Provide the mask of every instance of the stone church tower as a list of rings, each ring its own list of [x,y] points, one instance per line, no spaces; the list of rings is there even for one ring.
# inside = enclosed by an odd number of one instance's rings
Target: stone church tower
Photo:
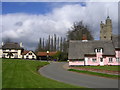
[[[110,16],[108,16],[104,24],[101,20],[100,29],[100,40],[112,40],[112,20],[108,17]]]

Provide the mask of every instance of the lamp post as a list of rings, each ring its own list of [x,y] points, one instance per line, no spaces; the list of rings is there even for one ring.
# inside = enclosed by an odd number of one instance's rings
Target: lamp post
[[[49,51],[47,51],[47,62],[49,58]]]

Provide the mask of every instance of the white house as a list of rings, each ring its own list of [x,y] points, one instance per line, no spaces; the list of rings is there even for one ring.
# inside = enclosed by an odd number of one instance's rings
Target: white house
[[[19,43],[8,42],[10,43],[5,43],[4,45],[3,42],[0,48],[0,58],[16,58],[23,59],[21,58],[26,59],[37,59],[37,58],[36,54],[32,51],[30,51],[24,50],[22,43],[18,44]]]
[[[23,48],[22,43],[18,44],[19,43],[8,42],[10,43],[5,43],[4,45],[3,42],[0,48],[0,58],[22,58],[22,53],[24,49]]]
[[[37,59],[37,58],[36,54],[32,51],[28,51],[24,50],[24,52],[22,54],[24,59]]]

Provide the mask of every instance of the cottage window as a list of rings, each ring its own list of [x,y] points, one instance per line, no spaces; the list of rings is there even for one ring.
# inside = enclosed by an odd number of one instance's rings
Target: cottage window
[[[34,59],[34,56],[32,56],[32,59]]]
[[[109,62],[113,62],[113,58],[109,58]]]
[[[93,62],[96,62],[96,59],[92,59]]]
[[[29,55],[32,55],[32,53],[29,53]]]
[[[94,50],[97,52],[103,52],[103,49],[102,48],[98,48]]]
[[[28,56],[26,56],[26,59],[28,59]]]
[[[116,58],[116,62],[120,62],[120,58]]]
[[[100,52],[101,50],[102,49],[97,49],[97,52]]]

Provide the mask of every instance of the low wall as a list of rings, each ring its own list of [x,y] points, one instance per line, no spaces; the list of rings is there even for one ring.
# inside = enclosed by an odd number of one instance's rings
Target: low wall
[[[71,66],[76,65],[74,66],[84,65],[84,61],[69,61],[69,66]]]

